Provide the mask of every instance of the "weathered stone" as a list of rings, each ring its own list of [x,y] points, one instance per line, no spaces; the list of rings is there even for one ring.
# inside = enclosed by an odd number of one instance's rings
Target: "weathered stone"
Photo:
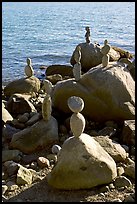
[[[49,80],[54,86],[57,82],[62,81],[63,78],[62,77],[60,74],[55,74],[53,75],[49,75],[45,78],[48,80]]]
[[[28,77],[19,79],[13,81],[8,84],[7,85],[4,89],[4,92],[5,96],[9,96],[8,97],[12,95],[12,94],[19,93],[24,94],[22,93],[27,94],[32,94],[33,92],[35,93],[39,91],[40,87],[40,81],[37,77],[33,76],[32,77]]]
[[[21,151],[28,154],[33,153],[38,150],[54,144],[56,142],[58,142],[58,126],[57,122],[55,118],[51,116],[50,120],[47,121],[47,122],[44,120],[43,119],[37,122],[33,125],[24,129],[17,133],[13,135],[10,145],[13,148],[19,149]]]
[[[48,183],[52,186],[59,189],[71,190],[72,189],[86,189],[103,184],[107,184],[109,183],[117,176],[116,165],[114,161],[110,155],[100,146],[98,142],[95,141],[92,137],[88,135],[83,133],[79,137],[75,137],[73,136],[67,139],[64,143],[58,155],[58,160],[56,164],[50,173],[48,174],[47,179]]]
[[[122,166],[118,166],[120,167],[117,167],[117,175],[120,176],[123,174],[124,174],[124,168]]]
[[[37,161],[38,165],[42,168],[51,166],[50,165],[50,163],[48,159],[44,157],[38,157]]]
[[[81,69],[84,73],[86,72],[93,67],[98,65],[102,63],[102,59],[103,55],[101,52],[101,48],[103,47],[90,43],[81,43],[77,45],[71,57],[70,62],[73,67],[75,63],[76,65],[76,62],[74,58],[74,54],[76,49],[77,49],[77,46],[80,46],[81,48]],[[117,61],[120,57],[120,56],[119,52],[115,51],[112,47],[109,52],[110,60],[111,61]]]
[[[104,41],[104,45],[101,49],[101,53],[103,54],[102,61],[102,63],[103,67],[109,66],[108,65],[110,57],[109,54],[108,54],[111,48],[111,46],[109,45],[107,40]]]
[[[48,80],[45,79],[43,82],[43,88],[45,92],[46,93],[50,95],[52,91],[53,87],[52,83]]]
[[[20,161],[21,157],[21,152],[20,151],[16,149],[17,150],[13,149],[15,150],[3,150],[2,153],[2,162],[8,161],[12,160],[16,162]]]
[[[126,160],[127,155],[125,149],[118,143],[114,141],[107,136],[103,137],[105,136],[96,136],[95,139],[105,150],[107,152],[108,152],[115,161],[116,162],[121,162]]]
[[[11,176],[17,173],[17,172],[19,168],[19,167],[18,163],[17,163],[13,161],[6,161],[4,164],[4,166],[8,175]]]
[[[28,117],[27,116],[23,114],[24,115],[20,115],[18,118],[18,121],[21,123],[26,123],[28,121]]]
[[[27,67],[26,65],[24,72],[25,70],[25,74],[28,76],[26,77],[30,77],[34,75],[34,71],[32,66],[31,63],[31,59],[29,58],[27,58]]]
[[[52,146],[52,153],[54,154],[58,154],[61,149],[61,147],[60,146],[55,144],[55,145]]]
[[[53,91],[53,95],[52,99],[53,107],[54,107],[65,113],[71,113],[67,103],[68,98],[72,96],[76,96],[81,97],[84,101],[85,105],[82,114],[90,119],[95,121],[104,122],[110,120],[118,121],[129,120],[135,119],[135,83],[127,69],[125,72],[125,67],[121,66],[121,64],[117,62],[110,62],[108,68],[102,68],[102,65],[99,65],[91,69],[86,73],[82,75],[81,79],[77,82],[72,79],[64,80],[56,85]]]
[[[124,176],[119,176],[115,179],[114,184],[116,188],[123,187],[128,187],[132,186],[132,184],[130,180]]]
[[[20,166],[18,170],[17,177],[17,182],[16,180],[17,184],[21,185],[26,184],[31,184],[32,182],[32,174],[29,169],[26,168],[21,165]]]
[[[23,114],[27,112],[29,113],[30,112],[37,112],[36,108],[34,106],[29,100],[24,97],[24,95],[20,94],[13,94],[9,99],[7,103],[7,109],[10,113],[18,115],[19,114]]]
[[[52,111],[52,103],[51,98],[49,94],[47,94],[44,98],[42,105],[42,115],[44,120],[47,121],[50,119]]]
[[[125,175],[126,175],[134,179],[135,179],[135,161],[134,163],[127,165],[124,167]]]
[[[81,77],[81,64],[80,63],[76,63],[73,68],[73,75],[76,81],[80,81],[79,80]]]
[[[84,116],[80,113],[73,113],[70,119],[70,127],[72,132],[74,136],[78,137],[83,133],[85,126],[85,120]]]
[[[107,67],[109,62],[109,55],[107,54],[103,56],[102,59],[102,63],[103,67]]]
[[[68,100],[68,105],[71,111],[75,113],[81,112],[83,110],[84,106],[84,102],[82,98],[75,96],[71,96]]]
[[[41,114],[39,113],[33,112],[34,114],[25,124],[25,125],[30,126],[37,122],[41,117]]]
[[[73,67],[68,65],[50,65],[52,66],[48,66],[46,70],[46,76],[57,74],[59,74],[63,77],[68,76],[73,77]]]

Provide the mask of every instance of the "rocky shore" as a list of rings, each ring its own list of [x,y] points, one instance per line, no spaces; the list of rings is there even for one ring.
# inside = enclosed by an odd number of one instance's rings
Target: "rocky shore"
[[[30,58],[27,59],[27,64],[24,70],[26,77],[12,81],[3,87],[2,92],[2,201],[5,202],[93,202],[135,202],[135,74],[135,64],[131,61],[132,55],[126,51],[111,47],[106,40],[103,47],[90,43],[90,36],[87,32],[86,37],[86,42],[78,45],[74,51],[70,60],[70,66],[60,65],[54,65],[47,67],[45,80],[40,81],[34,74]]]

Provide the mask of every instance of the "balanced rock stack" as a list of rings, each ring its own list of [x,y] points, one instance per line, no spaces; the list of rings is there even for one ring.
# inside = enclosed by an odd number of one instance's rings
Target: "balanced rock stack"
[[[70,137],[63,143],[62,147],[58,153],[58,159],[56,164],[52,170],[47,176],[47,180],[48,184],[55,188],[67,190],[89,189],[89,188],[103,184],[106,184],[111,182],[116,178],[117,174],[116,164],[112,157],[108,154],[94,138],[87,134],[83,133],[85,126],[85,120],[83,116],[79,113],[84,107],[84,101],[79,97],[73,96],[68,99],[68,105],[70,109],[74,112],[71,117],[70,122],[71,131],[74,135]]]
[[[79,97],[73,96],[69,98],[68,101],[68,105],[71,111],[74,112],[71,117],[70,120],[70,126],[72,133],[73,131],[74,136],[78,137],[79,136],[83,133],[85,126],[85,120],[84,116],[80,113],[83,109],[84,107],[84,101]]]
[[[81,62],[80,64],[81,56],[81,48],[82,47],[78,46],[77,47],[74,54],[74,58],[76,62],[76,63],[73,68],[73,74],[76,81],[78,81],[81,77]]]
[[[108,65],[110,56],[108,55],[110,54],[108,54],[111,48],[109,44],[108,46],[108,41],[106,40],[104,41],[104,45],[101,49],[101,53],[103,54],[102,60],[102,64],[104,68],[105,67]]]
[[[51,98],[49,94],[45,94],[47,95],[45,96],[42,104],[42,114],[43,118],[45,121],[49,121],[51,116],[52,108],[52,103]]]
[[[34,71],[33,68],[31,64],[31,59],[29,58],[27,58],[27,66],[25,68],[25,74],[29,77],[33,76],[34,75]]]

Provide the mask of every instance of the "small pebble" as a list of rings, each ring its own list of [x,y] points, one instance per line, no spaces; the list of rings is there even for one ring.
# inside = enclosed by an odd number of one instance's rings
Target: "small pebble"
[[[53,145],[52,148],[52,153],[54,154],[58,154],[58,153],[61,149],[62,148],[58,145]]]
[[[44,157],[39,157],[37,160],[38,165],[42,168],[47,167],[51,166],[50,165],[50,163],[48,159]]]

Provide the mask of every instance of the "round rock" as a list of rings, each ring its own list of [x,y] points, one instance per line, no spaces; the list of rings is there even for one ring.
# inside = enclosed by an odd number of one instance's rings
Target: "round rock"
[[[68,105],[71,111],[75,113],[81,112],[83,110],[84,106],[84,102],[82,98],[75,96],[73,96],[69,98],[68,101]]]
[[[58,154],[58,153],[61,149],[62,148],[58,145],[53,145],[52,148],[52,153],[54,154]]]

